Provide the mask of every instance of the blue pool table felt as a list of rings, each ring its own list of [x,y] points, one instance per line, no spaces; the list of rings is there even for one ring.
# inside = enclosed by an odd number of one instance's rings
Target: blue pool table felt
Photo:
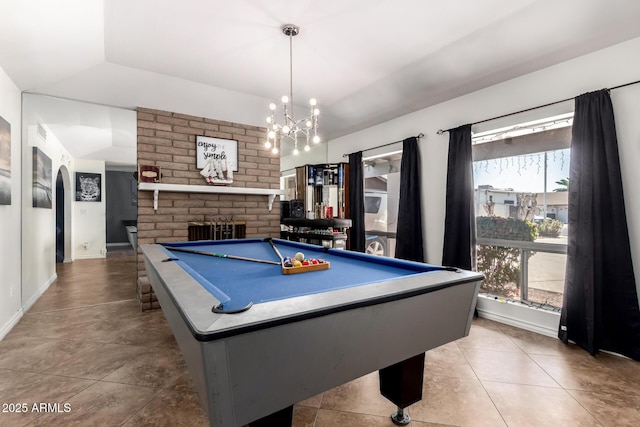
[[[283,257],[292,257],[298,252],[303,252],[307,258],[321,258],[330,263],[330,269],[291,275],[282,274],[280,265],[269,264],[174,251],[169,250],[171,246],[184,249],[245,257],[279,262],[280,259],[267,239],[237,239],[222,241],[204,241],[173,243],[167,243],[163,249],[171,259],[184,269],[210,293],[223,304],[225,310],[235,310],[243,308],[252,302],[256,304],[369,284],[409,275],[428,274],[428,272],[441,269],[440,267],[381,257],[373,263],[370,258],[354,252],[330,249],[326,250],[322,247],[277,239],[273,241]]]

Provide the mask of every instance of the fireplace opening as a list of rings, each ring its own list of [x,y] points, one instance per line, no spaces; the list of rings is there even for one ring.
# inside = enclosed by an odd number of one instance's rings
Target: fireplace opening
[[[210,221],[200,222],[188,222],[188,241],[205,240],[222,240],[242,238],[246,237],[246,221],[236,221],[232,218],[215,218]]]

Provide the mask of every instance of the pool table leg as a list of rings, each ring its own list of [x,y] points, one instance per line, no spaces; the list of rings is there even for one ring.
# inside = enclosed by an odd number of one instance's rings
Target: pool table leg
[[[292,425],[293,411],[293,405],[286,408],[271,414],[258,420],[248,423],[249,427],[289,427]]]
[[[425,353],[420,354],[385,368],[379,370],[380,388],[380,393],[398,407],[398,411],[390,416],[395,424],[402,425],[408,424],[411,420],[408,414],[404,412],[404,408],[422,399],[422,393]]]

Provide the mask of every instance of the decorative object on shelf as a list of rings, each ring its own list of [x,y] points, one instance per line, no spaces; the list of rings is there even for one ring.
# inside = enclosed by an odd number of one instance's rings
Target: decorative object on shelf
[[[160,167],[153,165],[139,165],[139,172],[136,178],[140,182],[149,182],[156,183],[160,182],[161,176]]]
[[[294,117],[293,83],[292,46],[292,41],[293,37],[299,34],[300,29],[296,25],[288,24],[282,27],[282,32],[289,37],[290,51],[290,91],[289,96],[284,95],[281,99],[283,106],[283,120],[282,124],[276,123],[275,116],[276,104],[272,102],[269,106],[271,113],[267,120],[268,125],[267,130],[267,140],[265,143],[265,147],[272,150],[273,154],[278,154],[278,143],[282,137],[287,137],[293,140],[294,146],[293,155],[299,154],[298,145],[298,137],[307,140],[303,150],[309,151],[311,141],[316,144],[320,142],[320,138],[317,133],[319,110],[317,107],[317,102],[315,98],[311,98],[309,102],[310,106],[310,116],[297,120]],[[291,104],[288,108],[289,101]]]
[[[210,185],[229,185],[233,183],[233,172],[238,170],[237,161],[237,141],[233,140],[216,138],[201,136],[197,136],[196,140],[197,142],[196,146],[197,168],[201,169],[200,173]]]
[[[92,202],[101,202],[101,174],[97,173],[76,172],[76,194],[75,201]]]
[[[52,209],[52,160],[37,147],[33,147],[33,182],[32,205],[35,208],[43,208]]]

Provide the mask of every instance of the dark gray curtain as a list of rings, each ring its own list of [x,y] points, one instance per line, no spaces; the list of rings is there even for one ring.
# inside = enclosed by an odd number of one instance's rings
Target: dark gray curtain
[[[449,131],[449,143],[446,192],[446,205],[443,254],[442,265],[461,268],[468,270],[475,270],[476,264],[476,243],[472,154],[471,125],[467,124]]]
[[[401,161],[399,206],[395,257],[413,261],[424,262],[421,204],[420,161],[419,163],[418,137],[411,137],[403,140],[403,149]],[[422,384],[425,355],[422,353],[415,356],[380,370],[379,377],[381,393],[399,407],[403,408],[422,399]]]
[[[364,200],[364,180],[362,164],[362,151],[360,151],[349,155],[349,208],[350,212],[349,216],[352,221],[352,226],[349,230],[349,249],[354,251],[365,252],[365,223]]]
[[[636,360],[640,360],[640,313],[638,307],[637,291],[631,257],[612,103],[607,89],[581,95],[575,99],[575,113],[572,133],[569,188],[569,204],[568,221],[569,231],[567,265],[563,305],[561,315],[559,337],[563,342],[574,341],[594,356],[599,350],[607,350],[625,355]]]
[[[400,189],[397,232],[396,237],[397,241],[396,246],[395,257],[413,261],[424,262],[421,204],[421,193],[420,170],[418,143],[418,137],[411,137],[403,140],[403,151],[401,160]]]

